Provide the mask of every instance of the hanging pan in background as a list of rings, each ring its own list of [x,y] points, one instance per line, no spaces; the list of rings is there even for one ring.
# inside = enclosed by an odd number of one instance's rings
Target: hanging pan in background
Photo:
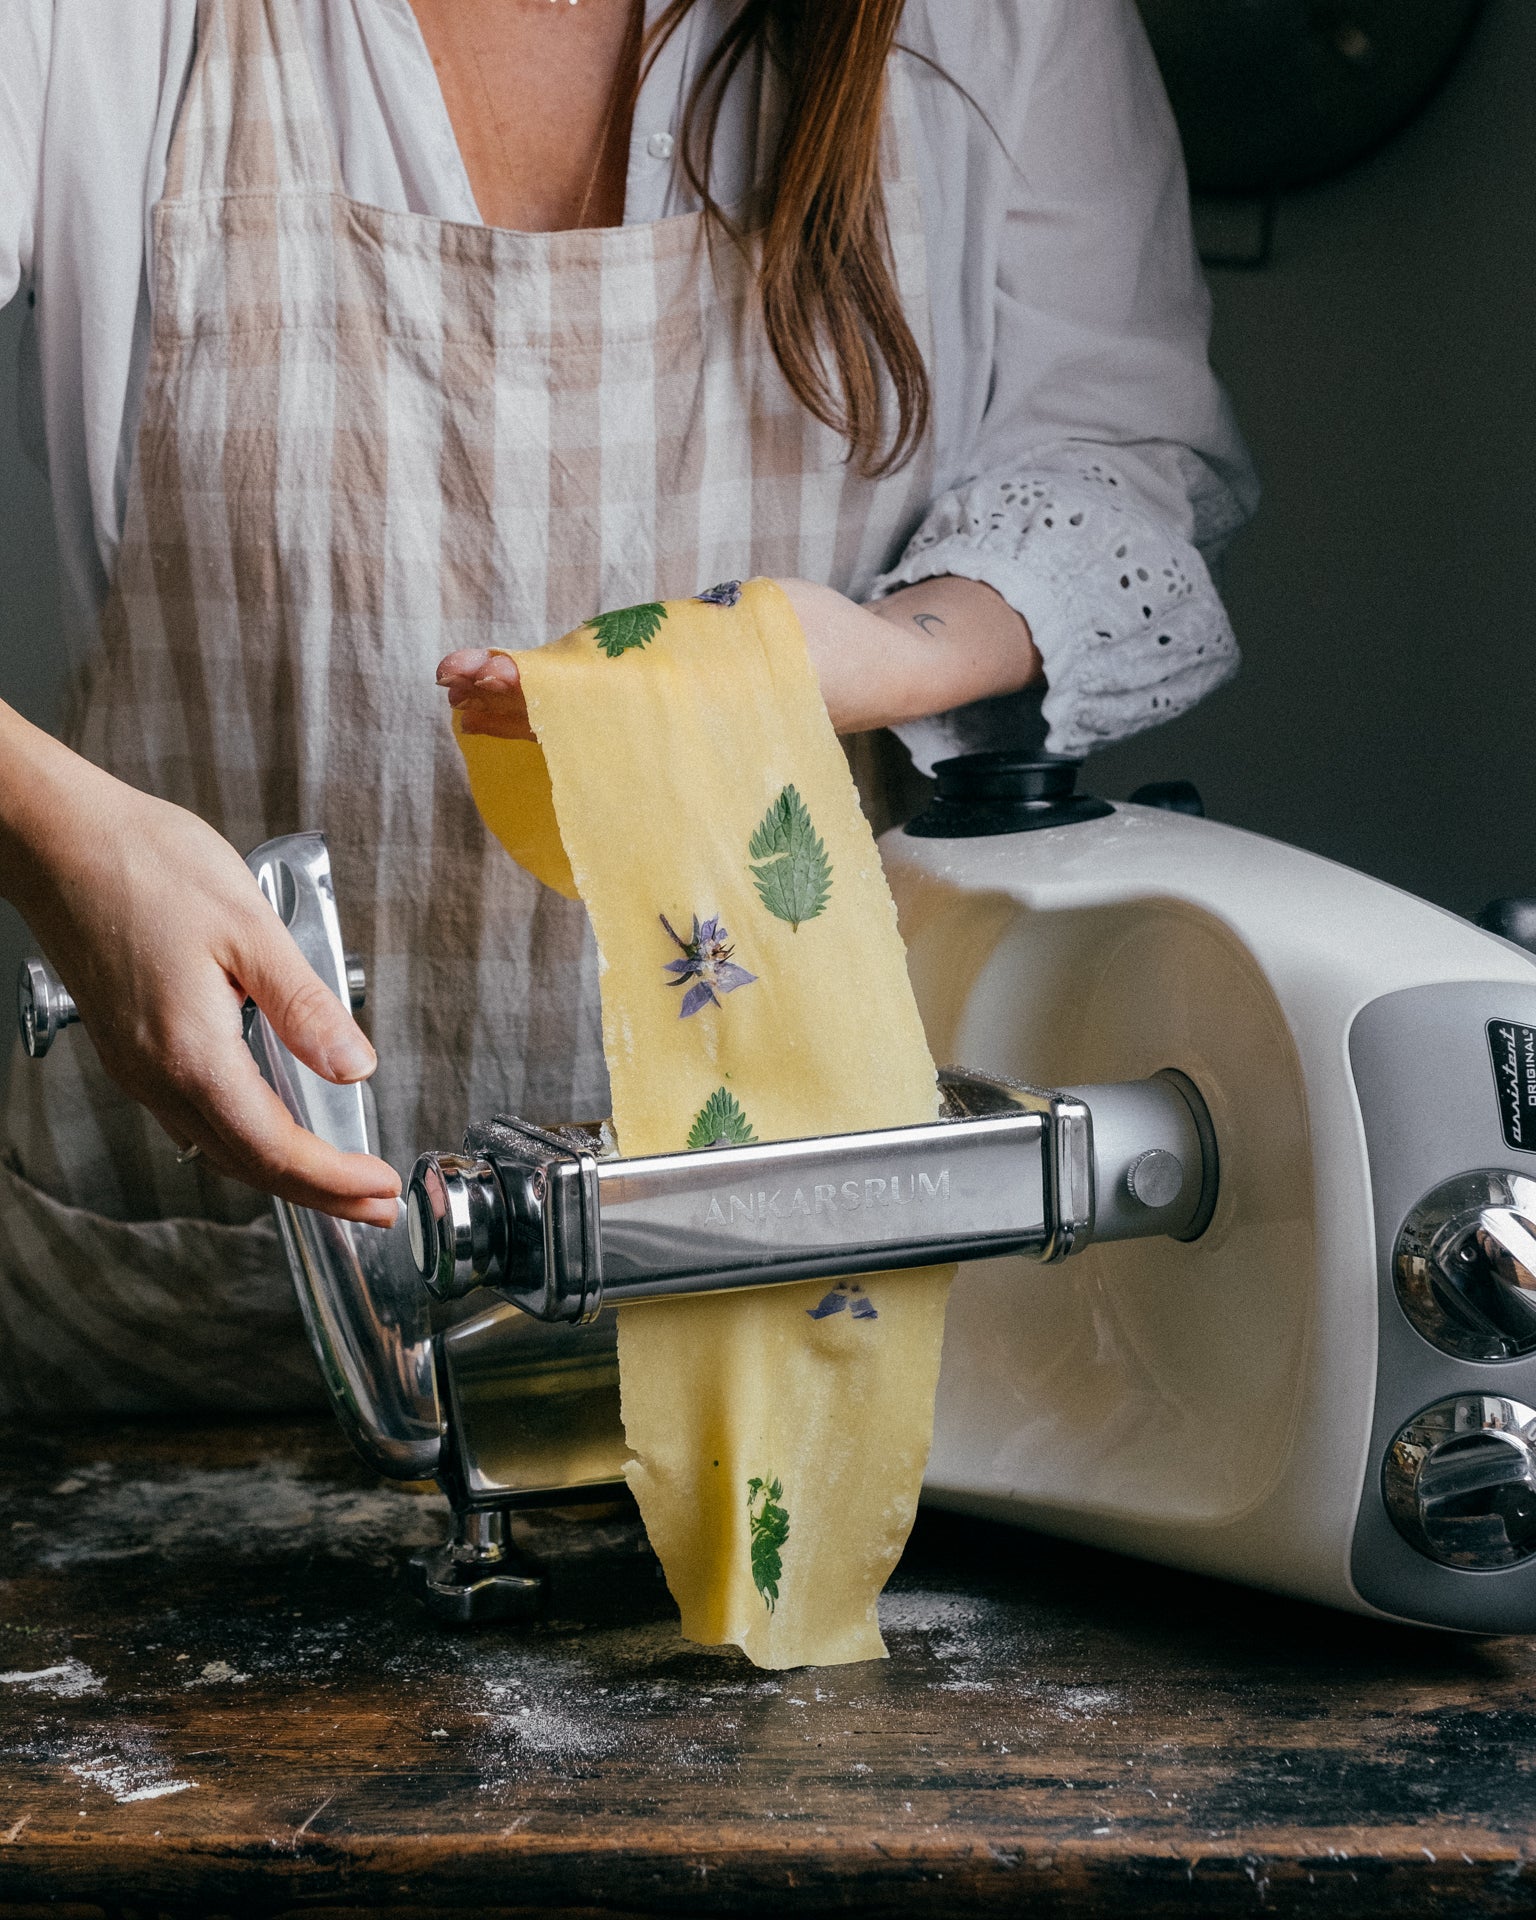
[[[1317,183],[1367,156],[1408,123],[1428,101],[1456,62],[1482,9],[1483,0],[1138,0],[1181,130],[1192,188],[1199,194],[1252,197],[1270,203],[1282,191]]]

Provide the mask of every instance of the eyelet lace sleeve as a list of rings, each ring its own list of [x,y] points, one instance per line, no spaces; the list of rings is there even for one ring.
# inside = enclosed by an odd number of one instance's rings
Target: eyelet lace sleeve
[[[1137,497],[1123,473],[1104,452],[1080,449],[1057,451],[1013,472],[986,476],[937,499],[896,567],[876,581],[873,598],[936,576],[955,575],[987,583],[1026,619],[1044,665],[1048,685],[1043,702],[1047,750],[1074,757],[1172,718],[1188,709],[1237,671],[1239,656],[1231,627],[1202,554]],[[1023,717],[1034,713],[1037,694],[972,704],[895,728],[922,772],[949,755],[1019,744]],[[1208,501],[1205,532],[1213,545],[1242,515]]]

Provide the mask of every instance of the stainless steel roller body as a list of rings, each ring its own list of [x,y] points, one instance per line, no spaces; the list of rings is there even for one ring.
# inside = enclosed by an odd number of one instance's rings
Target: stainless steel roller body
[[[422,1155],[407,1192],[411,1247],[423,1276],[438,1298],[453,1300],[486,1285],[541,1320],[578,1322],[594,1317],[604,1304],[1012,1255],[1054,1262],[1092,1239],[1199,1234],[1214,1204],[1217,1154],[1202,1100],[1182,1075],[1161,1075],[1137,1086],[1091,1089],[1106,1122],[1100,1134],[1087,1099],[952,1071],[942,1076],[946,1118],[924,1126],[626,1159],[600,1153],[601,1130],[540,1129],[510,1118],[470,1128],[461,1153]]]

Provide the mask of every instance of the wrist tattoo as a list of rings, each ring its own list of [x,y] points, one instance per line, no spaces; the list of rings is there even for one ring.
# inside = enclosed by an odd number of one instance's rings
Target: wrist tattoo
[[[927,634],[931,635],[936,627],[941,629],[946,626],[946,622],[939,616],[933,613],[919,613],[912,616],[912,622]]]

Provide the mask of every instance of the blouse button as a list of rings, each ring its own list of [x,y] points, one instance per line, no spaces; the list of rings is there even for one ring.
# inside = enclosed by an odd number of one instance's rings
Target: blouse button
[[[649,136],[646,145],[646,149],[651,158],[658,160],[669,160],[674,153],[675,143],[673,134],[667,131],[658,131]]]

